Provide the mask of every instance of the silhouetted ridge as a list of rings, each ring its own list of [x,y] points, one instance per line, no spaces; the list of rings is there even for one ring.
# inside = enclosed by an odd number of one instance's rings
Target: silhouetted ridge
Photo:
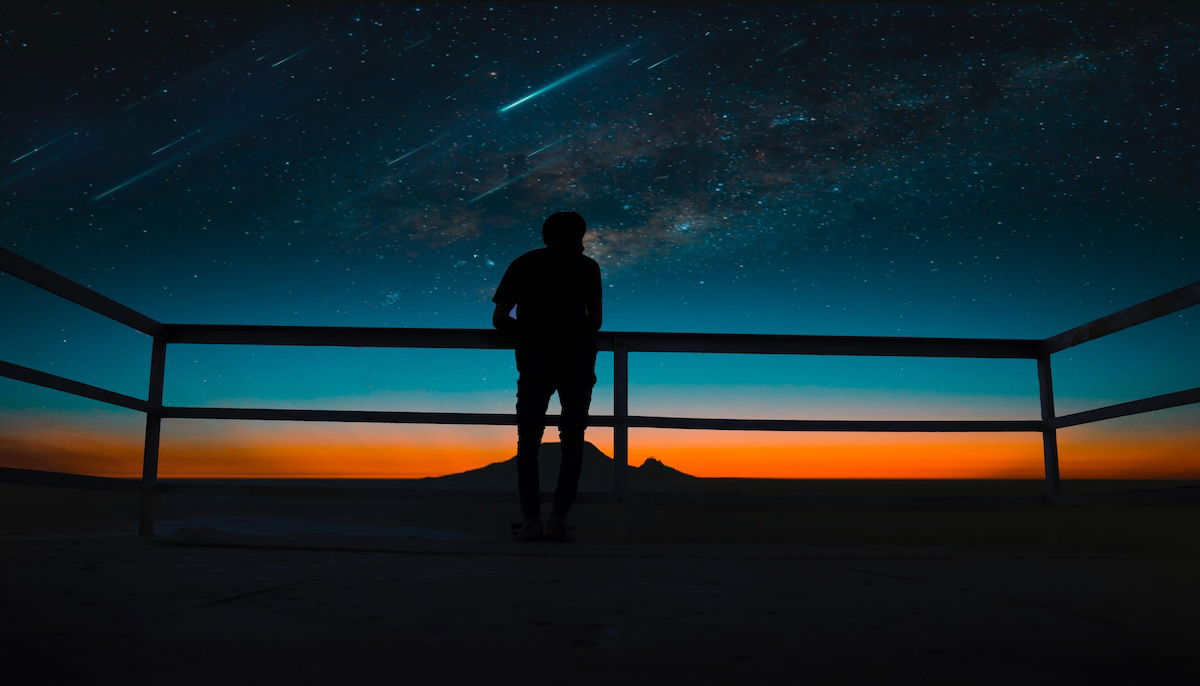
[[[637,472],[641,474],[684,479],[693,479],[697,478],[667,465],[653,457],[648,457],[641,466],[637,468]]]
[[[424,481],[450,485],[456,488],[503,489],[516,489],[516,455],[511,458],[469,471],[437,477],[427,477]],[[614,460],[589,442],[584,442],[579,487],[580,491],[611,491],[613,484]],[[629,468],[630,484],[644,488],[670,485],[685,480],[689,481],[696,478],[671,467],[654,458],[648,458],[642,466]],[[540,486],[542,490],[554,490],[561,461],[561,443],[542,443],[539,453]]]

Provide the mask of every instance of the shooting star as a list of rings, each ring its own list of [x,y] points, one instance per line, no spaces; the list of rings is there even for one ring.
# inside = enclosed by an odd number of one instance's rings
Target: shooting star
[[[92,200],[97,201],[142,179],[149,175],[182,159],[186,155],[180,155],[163,162],[145,171],[140,173],[121,183],[99,194],[93,196]]]
[[[153,98],[169,93],[171,89],[164,87],[148,94],[137,100],[129,104],[122,107],[120,111],[124,112],[134,108]]]
[[[157,154],[183,141],[200,132],[204,127],[203,127],[187,134],[157,149],[149,154],[152,156]]]
[[[353,240],[359,240],[380,228],[392,222],[394,220],[386,220],[370,227],[364,231],[355,236]]]
[[[403,53],[416,47],[423,44],[431,39],[431,35],[429,35],[424,38],[416,42],[415,42],[400,50],[400,53]]]
[[[46,148],[71,135],[73,135],[77,132],[69,132],[71,133],[64,134],[48,142],[36,147],[29,151],[17,157],[10,161],[10,164],[15,163]]]
[[[795,42],[780,50],[777,54],[781,54],[785,53],[798,46],[806,42],[807,38],[802,38]]]
[[[532,168],[468,200],[468,203],[474,203],[489,195],[505,188],[546,167],[551,162],[547,162]]]
[[[410,156],[433,145],[446,137],[449,134],[444,134],[422,145],[412,149],[398,157],[386,163],[387,167]]]
[[[565,136],[561,138],[545,145],[526,155],[527,159],[537,155],[542,152],[560,143],[571,136]]]
[[[516,107],[535,97],[539,96],[572,80],[606,63],[627,49],[622,48],[577,69],[541,88],[536,90],[517,100],[499,109],[499,113],[503,113]]]
[[[664,63],[680,55],[684,51],[680,51],[652,64],[646,68],[647,71],[651,70]]]
[[[272,68],[276,67],[306,52],[316,45],[316,42],[314,44],[297,51],[287,56],[271,65],[271,69]]]
[[[468,203],[474,203],[493,193],[498,191],[526,177],[531,172],[525,172],[494,187],[468,200]]]
[[[461,93],[469,89],[472,86],[466,86],[468,87],[461,88],[453,92],[447,96],[442,99],[447,100],[451,99],[455,97]]]

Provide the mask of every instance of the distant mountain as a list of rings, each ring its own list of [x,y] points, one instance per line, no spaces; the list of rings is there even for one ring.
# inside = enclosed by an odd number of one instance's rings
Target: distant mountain
[[[427,486],[469,489],[512,489],[517,479],[516,456],[506,460],[464,472],[437,477],[427,477],[421,481]],[[585,442],[579,484],[579,491],[611,491],[613,486],[614,460],[589,442]],[[648,458],[641,467],[630,467],[629,472],[630,487],[636,490],[656,490],[692,481],[696,478],[666,465],[657,459]],[[539,452],[539,470],[541,491],[552,491],[556,485],[558,472],[561,461],[561,443],[542,443]]]
[[[646,478],[677,479],[687,479],[689,480],[698,478],[671,467],[653,457],[648,457],[640,467],[636,468],[636,472]]]

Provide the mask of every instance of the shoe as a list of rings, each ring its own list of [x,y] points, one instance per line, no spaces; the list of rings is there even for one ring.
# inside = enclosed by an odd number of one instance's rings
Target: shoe
[[[537,541],[543,539],[543,528],[540,520],[535,519],[531,519],[525,521],[515,535],[516,540],[521,541]]]
[[[561,520],[551,518],[547,522],[545,529],[544,536],[545,540],[555,542],[569,542],[574,540],[569,531],[573,527],[569,527]]]

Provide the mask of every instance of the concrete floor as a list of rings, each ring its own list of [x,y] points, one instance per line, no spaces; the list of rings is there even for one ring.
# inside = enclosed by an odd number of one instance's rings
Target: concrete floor
[[[366,683],[462,683],[466,680],[641,684],[816,683],[1200,683],[1200,507],[1189,505],[1114,507],[992,506],[757,508],[578,506],[578,542],[521,544],[507,537],[511,504],[422,504],[211,497],[163,499],[157,539],[135,537],[137,495],[6,486],[0,496],[0,659],[19,684]]]
[[[1200,674],[1200,557],[986,547],[820,548],[779,544],[709,544],[519,543],[510,540],[374,542],[342,540],[339,550],[303,549],[296,539],[275,542],[211,534],[172,542],[123,536],[76,538],[56,536],[2,540],[4,621],[0,633],[7,673],[28,667],[20,683],[212,683],[217,680],[266,683],[395,682],[458,683],[470,679],[506,682],[520,678],[580,683],[764,683],[785,679],[823,683],[1065,683],[1099,682],[1195,683]]]

